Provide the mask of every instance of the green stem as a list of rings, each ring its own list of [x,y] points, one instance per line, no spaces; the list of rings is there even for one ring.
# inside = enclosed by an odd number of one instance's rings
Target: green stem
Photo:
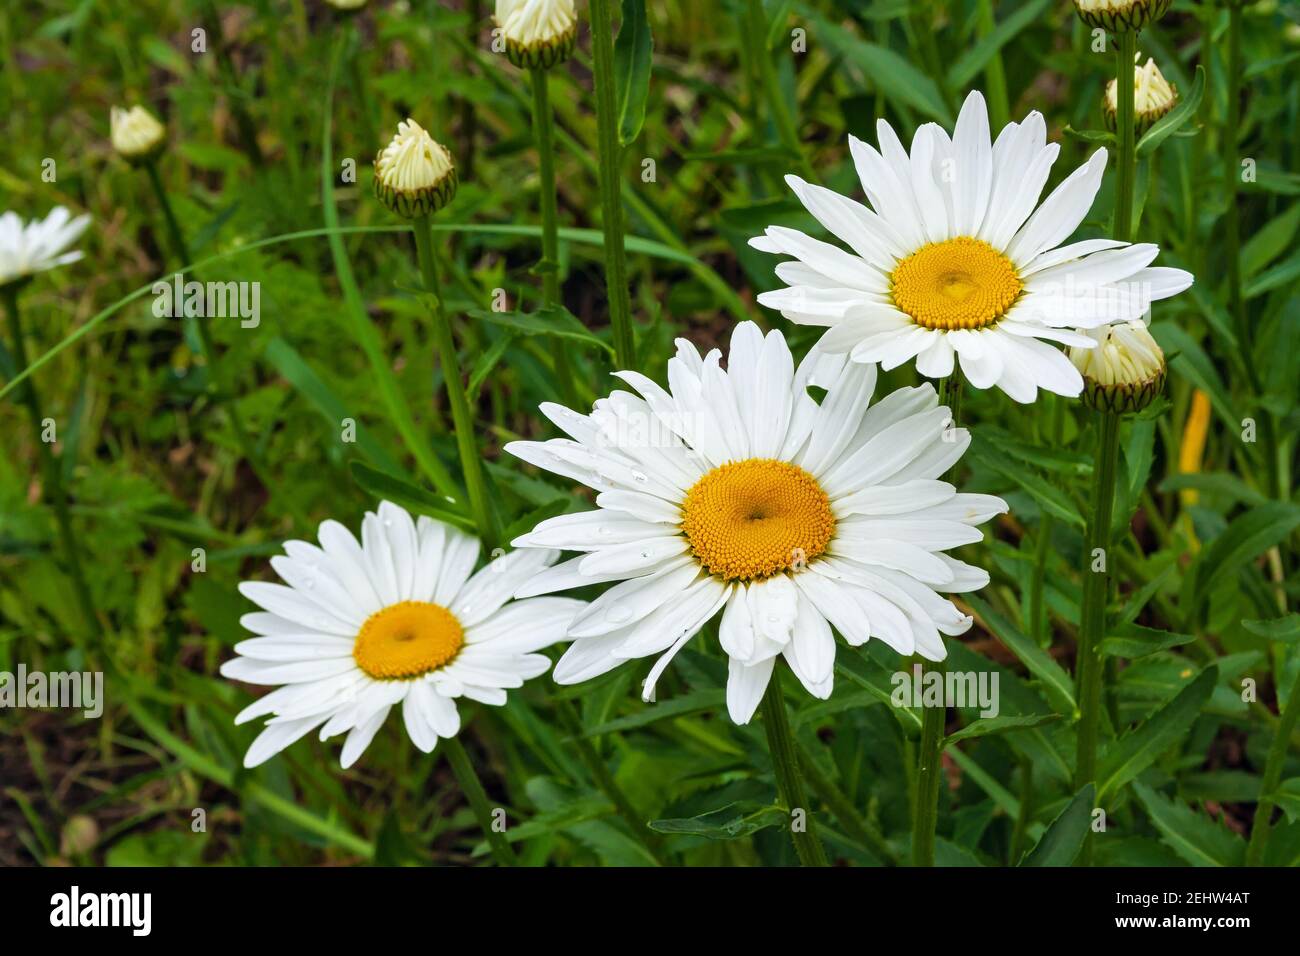
[[[1226,257],[1229,310],[1234,324],[1250,386],[1255,395],[1262,396],[1264,391],[1263,382],[1255,360],[1253,331],[1243,299],[1240,269],[1240,212],[1238,198],[1240,175],[1238,140],[1240,133],[1243,68],[1241,42],[1242,3],[1228,2],[1229,17],[1227,37],[1227,113],[1222,133],[1222,143],[1226,202],[1225,223]],[[1270,496],[1276,498],[1282,496],[1273,415],[1267,408],[1261,408],[1259,415],[1260,443],[1265,462],[1267,489]]]
[[[1054,525],[1053,516],[1044,510],[1040,516],[1038,535],[1035,551],[1035,560],[1031,575],[1030,608],[1029,612],[1031,635],[1039,646],[1046,647],[1050,642],[1050,630],[1048,618],[1044,611],[1045,572],[1049,556],[1050,543]],[[1064,421],[1064,399],[1053,394],[1050,398],[1052,406],[1051,448],[1059,449],[1063,443]]]
[[[1114,227],[1115,239],[1128,242],[1132,240],[1134,187],[1136,178],[1136,151],[1134,117],[1134,96],[1136,41],[1136,32],[1126,30],[1118,35],[1117,52],[1117,131],[1119,139]]]
[[[243,147],[254,167],[263,167],[264,158],[257,140],[256,128],[246,108],[243,91],[239,86],[237,76],[227,48],[220,16],[213,0],[203,0],[203,17],[206,21],[208,30],[211,35],[209,41],[215,53],[218,66]]]
[[[614,84],[613,37],[609,0],[590,0],[589,9],[597,113],[599,168],[606,283],[616,362],[621,369],[636,368],[635,347],[630,314],[631,310],[625,262],[623,215],[620,193],[620,160],[623,152],[618,139]]]
[[[493,811],[479,777],[459,737],[454,736],[441,741],[449,762],[461,788],[466,797],[498,864],[504,866],[518,866],[519,862],[505,835],[493,828]]]
[[[559,273],[558,228],[553,123],[553,112],[548,91],[548,70],[543,67],[534,67],[530,69],[533,98],[533,124],[538,153],[540,189],[539,203],[542,222],[542,258],[536,268],[542,273],[544,304],[549,307],[561,305]],[[577,407],[576,391],[567,349],[561,344],[555,348],[555,373],[567,405]]]
[[[898,856],[879,831],[860,816],[852,802],[819,767],[814,759],[801,748],[798,748],[801,769],[811,788],[836,818],[847,835],[861,844],[888,866],[897,866]]]
[[[938,801],[942,776],[942,745],[946,723],[946,706],[923,707],[921,736],[918,751],[916,796],[913,817],[912,850],[912,865],[916,867],[933,867],[937,823]],[[936,673],[942,678],[946,671],[946,662],[922,660],[923,674]]]
[[[1005,73],[1001,50],[996,50],[990,58],[985,68],[986,92],[988,97],[990,124],[993,129],[1001,130],[1009,123],[1010,107]],[[996,23],[993,0],[978,0],[977,36],[983,40],[996,29]]]
[[[490,499],[475,437],[474,424],[460,369],[450,322],[445,313],[441,297],[441,290],[434,258],[430,220],[426,214],[413,223],[419,266],[429,298],[435,342],[439,355],[470,507],[480,536],[490,550],[501,543],[501,532],[496,512]]]
[[[942,745],[946,723],[946,706],[923,708],[921,738],[919,742],[913,812],[912,851],[912,865],[920,867],[933,866],[938,810],[938,800],[942,778]],[[961,406],[961,379],[955,371],[939,382],[939,403],[949,408],[951,415],[951,427],[956,428],[960,420]],[[918,658],[924,674],[935,673],[942,677],[946,671],[945,661],[931,661]],[[955,465],[944,478],[954,480],[957,469]]]
[[[772,759],[780,800],[789,813],[799,810],[803,811],[802,827],[795,827],[791,820],[791,834],[801,866],[828,866],[824,849],[815,832],[811,809],[805,793],[797,755],[781,688],[781,668],[774,666],[762,703],[762,717]]]
[[[581,721],[572,703],[566,699],[561,699],[556,707],[561,720],[568,728],[581,760],[591,774],[601,791],[607,796],[633,833],[658,864],[663,865],[655,835],[647,827],[645,817],[635,809],[607,766],[584,733]]]
[[[764,95],[775,127],[783,145],[797,161],[805,177],[810,180],[815,180],[815,173],[804,153],[795,120],[785,99],[770,52],[766,46],[768,23],[761,0],[748,0],[747,9],[751,39],[757,47],[756,55],[757,67]]]
[[[1033,761],[1022,756],[1019,762],[1021,781],[1018,811],[1015,821],[1009,846],[1008,865],[1015,866],[1022,857],[1029,822],[1032,817],[1033,787]]]
[[[97,638],[102,632],[80,560],[81,552],[70,517],[67,499],[59,465],[49,444],[43,440],[41,407],[34,380],[29,378],[24,384],[22,395],[30,417],[34,442],[37,449],[44,475],[45,490],[54,507],[59,532],[77,600],[89,635]],[[18,288],[14,282],[3,290],[16,370],[20,371],[27,366],[25,338],[18,302]]]
[[[1260,798],[1257,805],[1245,861],[1248,866],[1257,866],[1261,863],[1270,828],[1270,819],[1274,810],[1276,793],[1280,783],[1291,735],[1300,717],[1300,675],[1298,675],[1290,693],[1286,706],[1282,712],[1266,759],[1265,770],[1261,783]]]
[[[1077,729],[1076,789],[1095,782],[1097,746],[1101,714],[1103,665],[1100,650],[1105,624],[1105,612],[1109,592],[1110,532],[1113,516],[1119,443],[1119,415],[1111,412],[1098,412],[1098,442],[1095,460],[1091,507],[1087,531],[1088,546],[1084,557],[1088,564],[1083,586],[1082,615],[1078,636],[1076,670],[1076,689],[1080,714]],[[1091,860],[1091,841],[1085,845],[1081,860],[1087,866]],[[1100,558],[1100,570],[1093,570],[1093,564]]]

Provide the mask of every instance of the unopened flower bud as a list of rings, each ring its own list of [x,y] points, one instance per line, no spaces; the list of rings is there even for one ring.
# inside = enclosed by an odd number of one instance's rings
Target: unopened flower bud
[[[1173,0],[1074,0],[1077,12],[1089,27],[1105,29],[1113,34],[1140,30],[1149,23],[1157,22],[1168,10]]]
[[[1150,405],[1163,390],[1167,369],[1164,355],[1143,321],[1132,321],[1092,330],[1087,333],[1099,342],[1095,348],[1071,347],[1070,359],[1083,375],[1085,382],[1083,401],[1093,409],[1119,413],[1140,411]]]
[[[113,106],[110,115],[111,141],[116,152],[133,165],[139,165],[155,157],[162,151],[166,141],[166,128],[143,106],[137,105],[126,109]]]
[[[1148,57],[1147,64],[1140,66],[1135,65],[1134,86],[1134,122],[1136,133],[1139,137],[1159,120],[1173,109],[1179,98],[1177,87],[1167,81],[1153,60]],[[1107,128],[1113,131],[1117,128],[1117,80],[1111,79],[1106,87],[1103,106]]]
[[[566,60],[571,56],[576,42],[577,24],[574,0],[496,0],[495,19],[504,39],[506,55],[511,62],[521,68],[539,67],[548,68]]]
[[[374,165],[374,190],[377,197],[391,210],[406,218],[415,218],[435,212],[450,202],[457,189],[458,179],[450,153],[411,118],[399,123],[397,133],[386,147],[378,153]]]

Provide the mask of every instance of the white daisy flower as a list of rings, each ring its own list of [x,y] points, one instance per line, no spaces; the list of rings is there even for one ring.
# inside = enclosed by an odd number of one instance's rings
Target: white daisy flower
[[[725,372],[718,349],[703,357],[684,339],[668,366],[668,391],[634,370],[615,373],[640,394],[616,390],[585,415],[548,402],[540,410],[571,438],[510,443],[506,450],[532,464],[596,489],[596,510],[549,519],[513,542],[517,547],[554,548],[584,553],[544,571],[516,592],[520,597],[618,581],[575,618],[567,633],[575,640],[553,671],[557,683],[572,684],[595,677],[632,658],[661,654],[644,683],[643,697],[652,700],[657,679],[675,654],[712,617],[721,611],[720,644],[729,656],[728,710],[737,724],[751,719],[780,655],[811,694],[824,699],[831,694],[835,651],[832,626],[854,647],[876,637],[901,653],[941,660],[947,655],[940,634],[961,635],[972,621],[936,592],[965,592],[985,586],[988,574],[941,552],[983,538],[976,525],[1007,509],[996,496],[959,493],[939,479],[962,455],[970,440],[964,429],[949,429],[950,415],[929,384],[892,393],[869,407],[877,368],[813,350],[796,371],[784,336],[745,322],[735,327]],[[829,390],[819,404],[806,391],[814,383]]]
[[[518,551],[503,555],[472,575],[480,550],[479,539],[422,515],[416,522],[403,508],[385,501],[363,520],[360,544],[343,525],[330,519],[319,526],[319,545],[290,540],[270,563],[287,585],[244,581],[239,591],[264,610],[242,616],[241,624],[258,637],[236,644],[237,657],[221,666],[223,676],[253,684],[284,685],[253,702],[236,717],[237,725],[268,714],[273,715],[244,758],[245,767],[257,766],[319,726],[322,740],[347,732],[340,763],[349,768],[366,748],[392,708],[400,703],[407,734],[423,752],[432,752],[438,739],[455,736],[461,725],[455,700],[462,697],[493,705],[505,704],[507,691],[548,670],[549,659],[535,652],[564,638],[567,627],[584,602],[562,598],[510,601],[514,590],[556,560],[555,551]]]
[[[90,223],[90,215],[72,218],[68,210],[61,206],[51,211],[45,219],[26,223],[12,210],[0,217],[0,287],[41,272],[82,259],[82,253],[78,250],[67,251],[68,246],[78,239]]]
[[[891,369],[915,358],[918,372],[934,379],[953,374],[955,360],[974,388],[998,387],[1019,403],[1033,402],[1039,388],[1074,397],[1083,389],[1082,377],[1054,342],[1087,347],[1093,340],[1075,331],[1140,318],[1153,301],[1174,295],[1190,286],[1193,276],[1180,269],[1150,267],[1159,247],[1097,238],[1061,246],[1087,215],[1102,180],[1107,151],[1100,149],[1039,204],[1038,200],[1060,147],[1047,143],[1044,117],[1034,111],[1021,123],[1010,123],[992,143],[983,96],[973,91],[964,103],[952,138],[935,123],[918,128],[909,154],[887,122],[878,121],[879,151],[850,136],[852,157],[872,208],[791,175],[786,179],[811,214],[853,252],[776,225],[749,243],[759,250],[794,256],[775,270],[788,287],[760,295],[758,300],[796,323],[828,327],[818,348]]]

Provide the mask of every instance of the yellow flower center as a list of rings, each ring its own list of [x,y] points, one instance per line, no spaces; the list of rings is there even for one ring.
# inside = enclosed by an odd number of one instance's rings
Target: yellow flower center
[[[1022,291],[1023,285],[1012,262],[1004,255],[982,240],[968,237],[958,237],[925,246],[900,261],[891,275],[892,295],[895,305],[922,327],[939,330],[980,329],[994,324],[1003,317]]]
[[[696,558],[710,573],[727,581],[761,579],[801,565],[825,552],[834,533],[835,521],[828,496],[813,477],[798,466],[783,461],[753,458],[720,466],[703,475],[688,491],[682,509],[682,529]]]
[[[455,658],[464,644],[463,630],[458,620],[445,608],[436,604],[418,601],[403,601],[384,608],[370,616],[363,624],[353,648],[353,656],[359,668],[372,678],[380,680],[407,679],[421,676],[445,665]]]

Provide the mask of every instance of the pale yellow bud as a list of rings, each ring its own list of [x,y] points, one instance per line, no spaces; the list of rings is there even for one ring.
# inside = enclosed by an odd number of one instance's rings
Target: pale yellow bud
[[[165,145],[166,129],[144,106],[137,105],[127,109],[112,107],[110,115],[111,139],[115,151],[130,163],[137,164],[147,161],[157,155]]]

